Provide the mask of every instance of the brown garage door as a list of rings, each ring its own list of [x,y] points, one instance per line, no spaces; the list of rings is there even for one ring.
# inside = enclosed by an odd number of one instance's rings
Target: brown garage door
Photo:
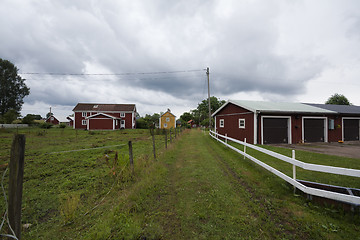
[[[288,143],[288,118],[263,118],[263,143],[265,144],[284,143]]]
[[[359,120],[357,119],[344,119],[344,140],[347,141],[354,141],[359,140]]]
[[[325,127],[325,123],[324,119],[304,119],[304,141],[307,142],[324,142],[325,138],[324,133]]]

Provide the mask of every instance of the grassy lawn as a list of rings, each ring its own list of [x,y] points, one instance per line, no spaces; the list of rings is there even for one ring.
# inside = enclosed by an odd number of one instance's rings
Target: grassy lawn
[[[320,206],[307,201],[302,197],[292,194],[292,188],[287,183],[229,149],[197,130],[186,131],[164,150],[164,136],[156,135],[158,161],[153,160],[151,138],[147,130],[135,130],[99,132],[75,131],[71,129],[50,129],[45,132],[39,129],[22,130],[27,136],[22,222],[31,224],[29,228],[23,230],[22,239],[359,239],[360,223],[359,214],[348,213],[335,208]],[[297,151],[298,159],[304,161],[329,161],[344,167],[356,165],[356,160],[348,159],[340,162],[325,154],[320,160],[318,155]],[[131,139],[133,142],[135,161],[135,174],[128,166],[128,150],[126,145],[86,151],[47,154],[53,152],[125,144]],[[10,148],[12,133],[2,131],[0,137],[0,165],[7,161]],[[332,182],[334,177],[302,172],[298,170],[301,179],[309,178]],[[291,166],[282,165],[271,158],[264,157],[264,161],[291,174]],[[357,182],[350,179],[345,183],[358,187]],[[288,149],[274,149],[288,155]]]

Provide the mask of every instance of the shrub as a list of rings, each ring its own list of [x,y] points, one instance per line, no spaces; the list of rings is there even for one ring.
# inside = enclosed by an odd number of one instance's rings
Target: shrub
[[[39,127],[42,128],[47,129],[52,128],[53,125],[49,123],[43,122],[45,123],[40,124]]]
[[[61,123],[59,126],[59,128],[66,128],[66,124],[65,123]]]

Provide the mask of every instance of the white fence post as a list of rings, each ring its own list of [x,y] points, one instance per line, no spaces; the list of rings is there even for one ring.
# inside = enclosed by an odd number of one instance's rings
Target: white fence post
[[[293,164],[293,178],[296,182],[296,165]],[[296,160],[295,159],[295,150],[292,150],[292,159]],[[296,192],[296,188],[294,185],[294,194]]]
[[[225,135],[225,142],[227,145],[227,132]]]
[[[246,145],[244,145],[244,153],[246,153]],[[244,138],[244,143],[246,143],[246,138]],[[246,158],[244,154],[244,156],[244,161]]]

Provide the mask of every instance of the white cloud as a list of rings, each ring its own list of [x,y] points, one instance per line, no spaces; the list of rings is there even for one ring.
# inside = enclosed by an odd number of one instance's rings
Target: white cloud
[[[355,0],[343,1],[331,0],[273,1],[233,1],[205,0],[171,2],[162,0],[143,1],[36,1],[4,0],[0,9],[0,33],[2,40],[0,47],[0,57],[11,61],[23,72],[88,73],[134,73],[199,69],[210,67],[211,94],[223,99],[232,98],[297,101],[306,102],[322,102],[330,95],[341,90],[353,103],[360,104],[356,83],[360,76],[358,68],[360,48],[358,41],[360,37],[359,27],[360,23],[359,2]],[[174,74],[148,75],[144,74],[88,76],[65,76],[23,75],[31,89],[31,95],[25,99],[27,105],[34,109],[37,103],[41,112],[44,105],[73,106],[78,102],[99,102],[136,103],[141,114],[163,111],[169,108],[185,112],[195,107],[205,97],[204,90],[205,71]]]

